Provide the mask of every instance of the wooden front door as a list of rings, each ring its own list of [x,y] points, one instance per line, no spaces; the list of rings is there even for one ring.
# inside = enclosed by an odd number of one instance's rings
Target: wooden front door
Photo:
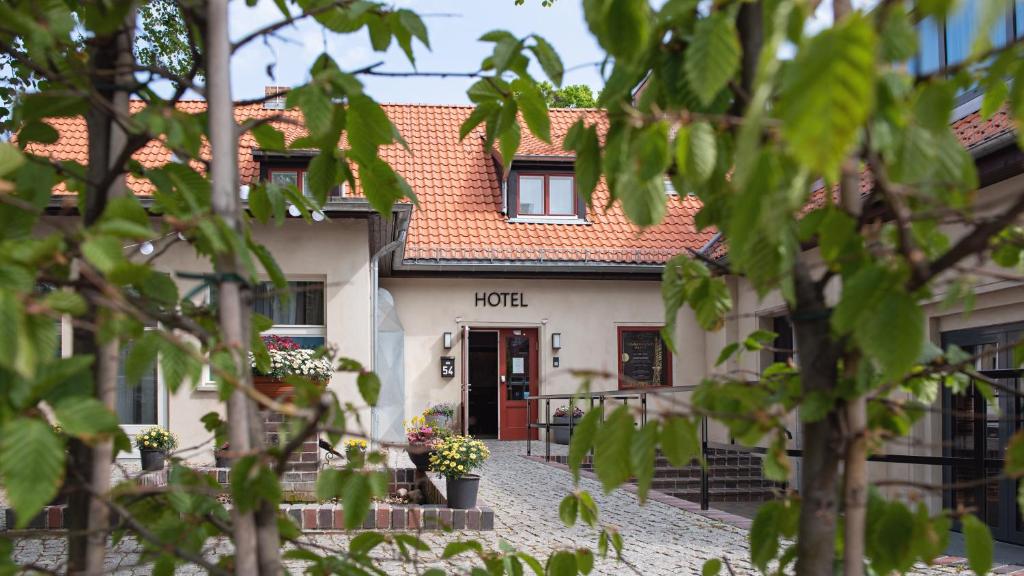
[[[500,363],[499,410],[500,423],[499,438],[503,440],[526,440],[528,431],[533,439],[538,439],[537,430],[529,430],[527,423],[527,396],[535,396],[539,394],[538,329],[502,329],[499,342]],[[531,406],[530,422],[537,422],[537,406]]]

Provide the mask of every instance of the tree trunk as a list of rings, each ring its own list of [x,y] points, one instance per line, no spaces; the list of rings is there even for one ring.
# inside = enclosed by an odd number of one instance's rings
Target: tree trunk
[[[209,133],[211,148],[210,172],[213,189],[213,211],[233,230],[241,235],[241,205],[239,200],[237,159],[238,135],[234,118],[230,82],[230,50],[227,0],[211,0],[207,5],[207,78]],[[245,272],[237,254],[229,253],[216,258],[214,265],[218,276],[218,304],[222,338],[232,353],[238,380],[243,386],[251,386],[251,374],[248,364],[251,289],[239,280]],[[276,509],[267,514],[267,502],[258,504],[258,513],[233,508],[236,574],[276,576],[280,571],[279,550],[276,523]],[[245,454],[262,447],[262,433],[255,403],[240,389],[236,388],[230,393],[227,409],[231,450]],[[273,526],[272,531],[265,527],[269,516]]]
[[[800,491],[802,504],[800,512],[796,572],[798,576],[817,576],[833,573],[835,558],[835,538],[837,523],[837,482],[839,459],[839,413],[834,409],[817,422],[803,422],[803,462]],[[829,311],[825,303],[824,295],[811,278],[805,262],[799,259],[794,267],[796,302],[791,313],[798,353],[804,394],[815,392],[831,394],[837,381],[837,348],[830,335]]]
[[[122,167],[114,164],[127,143],[127,136],[115,120],[114,113],[128,116],[130,95],[124,87],[132,80],[134,57],[132,50],[135,13],[133,9],[126,18],[123,26],[109,36],[97,36],[89,41],[93,66],[91,81],[95,92],[108,104],[109,108],[92,102],[86,114],[89,148],[87,194],[80,207],[84,227],[91,226],[98,220],[110,199],[125,194],[127,189]],[[110,528],[109,508],[99,499],[90,495],[86,485],[98,494],[106,494],[111,488],[111,467],[113,459],[113,440],[105,438],[90,447],[74,439],[69,446],[68,526],[69,530],[68,574],[103,575],[107,538]],[[75,328],[73,339],[73,350],[76,355],[94,354],[96,358],[92,370],[95,397],[111,411],[116,411],[116,394],[119,363],[119,342],[101,342],[98,332]],[[85,325],[99,322],[99,310],[91,304],[83,319]],[[97,184],[110,181],[109,187],[103,189]]]
[[[864,565],[868,485],[867,460],[867,443],[866,432],[867,422],[865,397],[861,396],[847,403],[845,410],[847,433],[846,454],[844,470],[844,511],[845,517],[844,544],[844,576],[861,576],[864,572]]]

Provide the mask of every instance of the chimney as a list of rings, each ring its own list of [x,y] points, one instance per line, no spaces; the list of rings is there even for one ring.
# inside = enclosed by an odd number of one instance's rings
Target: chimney
[[[286,96],[290,88],[285,86],[265,86],[265,94],[264,109],[283,110],[286,108]]]

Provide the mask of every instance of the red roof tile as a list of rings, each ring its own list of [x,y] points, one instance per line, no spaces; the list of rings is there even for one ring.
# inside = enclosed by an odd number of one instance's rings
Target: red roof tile
[[[687,248],[698,249],[711,238],[713,231],[697,232],[692,218],[701,206],[694,197],[670,197],[668,213],[663,224],[643,230],[630,223],[619,206],[589,209],[586,224],[509,223],[502,211],[502,194],[494,159],[484,146],[482,127],[460,141],[459,128],[473,108],[466,106],[408,105],[384,105],[385,110],[410,147],[409,152],[397,145],[381,148],[381,156],[407,180],[421,203],[410,221],[405,256],[408,260],[533,260],[582,262],[660,263]],[[545,143],[529,134],[525,127],[519,156],[573,156],[558,145],[571,125],[581,117],[598,126],[602,135],[608,125],[605,116],[599,110],[559,109],[551,110],[552,144]],[[86,123],[80,118],[53,119],[61,137],[54,145],[32,146],[31,151],[61,159],[87,162]],[[283,113],[290,122],[274,122],[290,142],[305,134],[299,111],[266,110],[261,105],[239,106],[235,115],[238,121]],[[259,177],[259,164],[251,155],[258,145],[248,133],[240,140],[239,165],[241,183],[249,183]],[[158,166],[171,160],[171,152],[154,140],[133,157],[146,167]],[[605,207],[610,194],[603,179],[594,193],[594,206]],[[137,195],[151,195],[152,184],[132,178],[129,184]],[[179,108],[192,114],[205,110],[205,101],[184,101]]]

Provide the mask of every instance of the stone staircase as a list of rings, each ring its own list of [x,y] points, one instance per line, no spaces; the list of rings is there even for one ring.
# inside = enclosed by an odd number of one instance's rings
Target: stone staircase
[[[760,502],[776,499],[785,489],[787,485],[764,479],[760,455],[736,450],[710,449],[707,457],[709,481],[709,502]],[[664,456],[658,455],[655,462],[655,473],[650,489],[675,497],[695,502],[700,501],[701,468],[695,462],[685,467],[673,467]],[[588,470],[593,469],[589,455],[585,460],[582,467]],[[557,462],[566,463],[566,456],[551,456]]]

